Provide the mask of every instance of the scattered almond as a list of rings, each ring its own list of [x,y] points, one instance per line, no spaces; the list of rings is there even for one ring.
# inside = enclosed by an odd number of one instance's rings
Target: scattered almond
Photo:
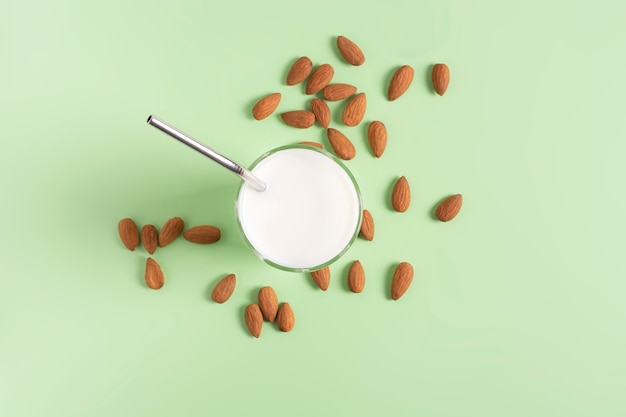
[[[145,272],[145,281],[148,286],[152,289],[157,290],[163,287],[165,279],[161,268],[159,264],[152,258],[148,257],[146,261]]]
[[[334,68],[329,64],[322,64],[314,70],[309,79],[305,91],[308,95],[317,93],[330,83],[334,75]]]
[[[305,80],[311,72],[312,68],[312,61],[308,57],[304,56],[297,59],[291,67],[287,75],[286,84],[290,86],[298,84]]]
[[[311,101],[310,107],[311,105],[311,110],[315,116],[315,118],[320,126],[324,128],[328,128],[331,120],[331,116],[329,107],[322,99],[316,98]]]
[[[166,221],[161,230],[159,234],[159,247],[165,247],[171,243],[180,236],[184,228],[184,221],[179,217],[175,217]]]
[[[337,40],[337,44],[339,51],[345,60],[352,65],[357,66],[362,65],[365,61],[365,57],[361,49],[353,42],[347,38],[343,36],[338,36]]]
[[[209,225],[200,225],[188,229],[183,233],[183,237],[188,241],[193,243],[202,244],[211,244],[216,242],[220,240],[221,236],[221,230],[217,227]]]
[[[281,99],[281,93],[273,93],[259,100],[255,105],[252,110],[253,116],[256,120],[262,120],[268,117],[275,111],[279,104]]]
[[[392,279],[391,292],[391,296],[393,300],[398,300],[408,289],[412,281],[414,272],[411,264],[407,262],[401,262],[397,267],[395,271]]]
[[[315,147],[320,149],[324,149],[323,145],[319,143],[307,141],[302,141],[304,142],[299,142],[299,144],[304,145]]]
[[[447,89],[449,82],[450,76],[449,67],[445,64],[434,64],[432,71],[432,80],[433,86],[435,91],[438,95],[443,96]]]
[[[392,200],[392,205],[395,210],[399,212],[405,212],[409,207],[411,199],[411,194],[409,184],[406,178],[403,176],[398,179],[393,188],[391,200]]]
[[[382,122],[378,121],[374,121],[369,124],[368,130],[368,141],[371,149],[374,155],[378,158],[382,155],[386,147],[387,141],[387,131],[385,126]]]
[[[357,126],[362,120],[364,116],[366,109],[366,97],[365,93],[359,93],[353,98],[349,101],[344,110],[342,115],[342,119],[344,123],[348,126]]]
[[[353,85],[342,83],[337,83],[335,84],[330,84],[323,88],[322,93],[325,100],[332,101],[338,101],[343,100],[350,97],[355,94],[357,88]]]
[[[362,222],[360,229],[360,233],[363,238],[369,241],[372,241],[374,237],[375,227],[374,223],[373,218],[369,210],[363,210]]]
[[[388,92],[388,97],[391,102],[395,100],[405,93],[411,84],[414,76],[414,71],[412,67],[408,65],[404,65],[397,70],[393,76],[389,85]]]
[[[251,304],[246,307],[244,316],[245,318],[246,325],[249,331],[255,338],[259,338],[262,330],[263,318],[262,314],[258,305],[256,304]]]
[[[144,247],[149,254],[153,254],[156,250],[158,246],[158,232],[155,226],[151,224],[149,224],[142,227],[141,234],[141,239]]]
[[[275,322],[278,309],[278,299],[276,294],[273,288],[269,286],[265,286],[259,290],[258,297],[258,304],[264,318],[266,320],[270,322]]]
[[[365,275],[364,270],[361,263],[357,259],[351,266],[348,273],[348,285],[351,291],[355,293],[359,293],[363,291],[365,283]]]
[[[447,198],[439,204],[436,210],[435,214],[438,219],[443,222],[449,221],[455,218],[459,212],[461,208],[463,199],[461,194],[456,194]]]
[[[350,140],[342,133],[336,129],[332,128],[327,128],[327,135],[330,143],[336,155],[342,159],[347,160],[353,159],[356,155],[356,150],[354,146]]]
[[[221,304],[228,300],[233,293],[235,289],[236,285],[236,274],[228,274],[217,283],[213,289],[211,298],[216,302]]]
[[[139,234],[138,229],[135,222],[130,218],[124,218],[118,222],[118,232],[121,240],[125,247],[131,251],[134,251],[138,247],[139,243]]]
[[[288,332],[292,330],[295,324],[295,317],[293,312],[289,304],[285,302],[280,307],[277,314],[276,319],[277,326],[280,330],[284,332]]]
[[[303,110],[297,110],[295,111],[286,112],[281,114],[281,117],[286,124],[293,127],[300,128],[308,128],[312,126],[315,122],[315,115],[311,111]]]
[[[311,272],[311,277],[321,290],[326,291],[329,285],[330,281],[330,270],[328,266],[319,270]]]

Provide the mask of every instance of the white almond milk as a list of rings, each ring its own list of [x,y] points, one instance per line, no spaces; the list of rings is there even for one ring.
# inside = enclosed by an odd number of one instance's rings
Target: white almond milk
[[[267,190],[260,192],[245,184],[240,189],[236,210],[240,226],[247,240],[261,258],[279,266],[297,270],[310,270],[328,263],[346,250],[357,235],[361,219],[361,198],[353,180],[343,167],[326,154],[307,147],[292,147],[275,151],[253,167],[252,173],[267,183]]]

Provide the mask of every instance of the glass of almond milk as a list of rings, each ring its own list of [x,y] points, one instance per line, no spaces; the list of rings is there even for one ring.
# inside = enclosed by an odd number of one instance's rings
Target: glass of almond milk
[[[288,271],[306,272],[320,269],[331,264],[347,251],[359,233],[362,211],[362,199],[357,183],[351,173],[340,160],[326,151],[307,145],[288,145],[271,150],[256,160],[250,168],[251,173],[266,183],[267,188],[261,193],[244,181],[239,190],[235,208],[238,225],[245,242],[260,259],[277,268]]]

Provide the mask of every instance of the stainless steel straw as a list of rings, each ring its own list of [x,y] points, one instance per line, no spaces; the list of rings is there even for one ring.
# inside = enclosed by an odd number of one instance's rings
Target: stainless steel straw
[[[267,188],[265,183],[258,178],[245,168],[187,135],[156,117],[157,116],[150,115],[147,120],[147,123],[160,130],[211,159],[236,174],[258,191],[263,191]]]

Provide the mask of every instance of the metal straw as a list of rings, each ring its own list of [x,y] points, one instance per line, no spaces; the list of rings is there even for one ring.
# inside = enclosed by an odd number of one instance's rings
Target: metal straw
[[[266,184],[245,168],[187,135],[156,117],[157,116],[150,115],[147,120],[147,123],[160,130],[209,158],[236,174],[258,191],[263,191],[267,188]]]

